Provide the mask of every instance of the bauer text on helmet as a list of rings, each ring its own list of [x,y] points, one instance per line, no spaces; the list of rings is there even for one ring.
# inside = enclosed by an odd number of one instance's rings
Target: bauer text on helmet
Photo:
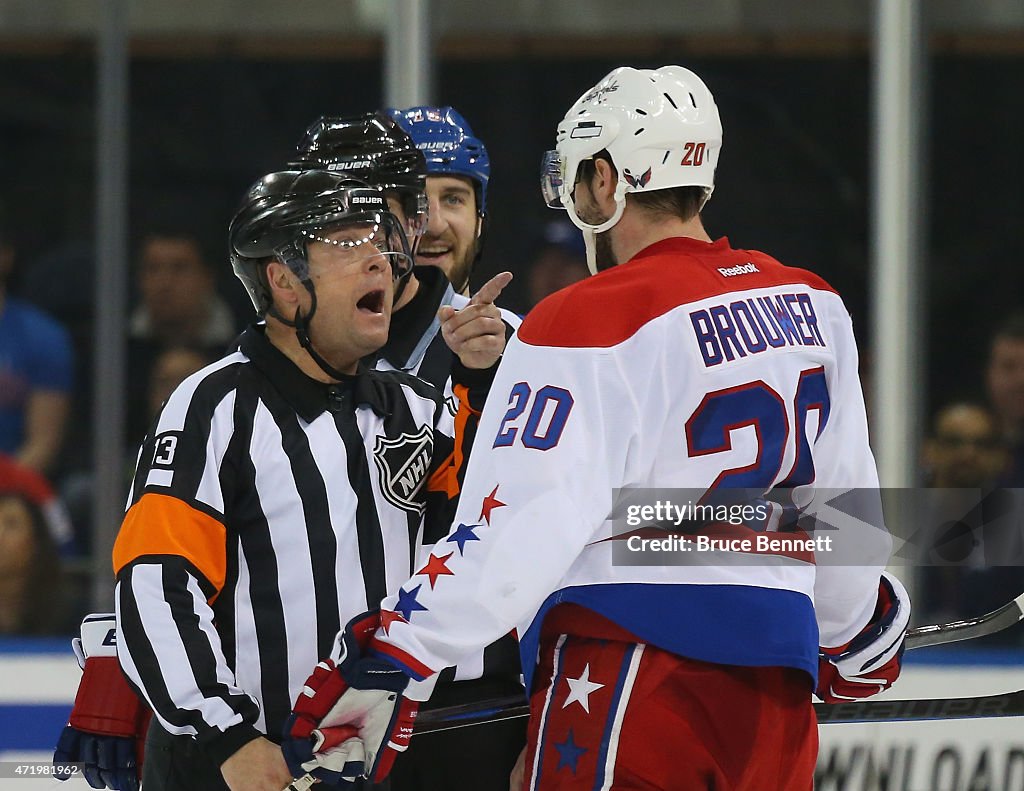
[[[373,112],[342,116],[323,116],[309,126],[296,148],[296,158],[288,165],[297,169],[318,169],[361,180],[384,189],[390,200],[398,200],[398,206],[392,209],[400,212],[412,242],[425,231],[427,207],[425,178],[426,166],[424,157],[405,130],[384,110]]]
[[[490,176],[490,163],[487,149],[460,113],[451,107],[434,107],[420,106],[401,110],[392,109],[388,111],[410,136],[417,147],[425,155],[428,175],[454,175],[466,177],[474,182],[477,193],[477,210],[483,216],[487,210],[487,189]]]
[[[275,258],[283,262],[310,288],[306,246],[312,242],[324,242],[330,231],[343,226],[356,226],[367,229],[362,236],[347,239],[335,246],[379,251],[388,256],[394,278],[404,278],[411,270],[411,257],[406,236],[399,222],[388,210],[388,205],[381,190],[366,183],[322,170],[286,171],[268,174],[251,186],[229,227],[230,256],[234,272],[246,288],[258,313],[263,315],[273,308],[264,272],[267,259]]]

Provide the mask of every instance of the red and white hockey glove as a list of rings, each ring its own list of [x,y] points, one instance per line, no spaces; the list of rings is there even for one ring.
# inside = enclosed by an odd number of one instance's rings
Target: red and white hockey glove
[[[899,677],[911,609],[909,595],[900,581],[886,572],[882,573],[875,612],[868,625],[846,645],[833,648],[820,648],[817,696],[826,703],[838,703],[870,697],[888,688]]]
[[[118,791],[138,791],[143,761],[144,741],[151,713],[128,684],[121,670],[116,655],[116,630],[114,613],[90,614],[83,620],[79,638],[74,638],[72,645],[83,673],[69,722],[60,735],[54,754],[54,764],[81,763],[83,775],[92,788],[109,788]],[[62,780],[71,775],[57,771],[54,776]]]
[[[346,785],[363,776],[378,784],[387,776],[397,755],[408,747],[419,703],[408,699],[402,694],[411,679],[390,661],[367,654],[367,646],[380,624],[380,612],[375,610],[353,619],[338,635],[330,658],[320,662],[308,679],[285,726],[282,748],[290,769],[296,777],[307,772],[327,784]]]

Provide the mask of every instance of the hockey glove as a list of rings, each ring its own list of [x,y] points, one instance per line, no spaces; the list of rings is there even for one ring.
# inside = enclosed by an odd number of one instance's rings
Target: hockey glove
[[[838,703],[872,696],[888,688],[899,676],[910,614],[909,595],[899,580],[883,571],[875,612],[867,626],[846,645],[833,648],[820,648],[818,682],[816,693],[825,703]]]
[[[290,769],[296,777],[307,772],[328,784],[347,784],[362,776],[377,784],[387,776],[397,755],[407,749],[419,703],[402,696],[410,678],[388,661],[367,654],[367,647],[380,622],[379,611],[371,611],[352,620],[338,635],[330,658],[319,663],[307,681],[285,726],[283,750]]]
[[[73,639],[72,645],[83,673],[68,724],[61,733],[54,754],[54,764],[81,763],[83,775],[92,788],[109,788],[118,791],[137,791],[142,768],[144,743],[150,712],[129,685],[123,675],[116,656],[116,631],[114,613],[87,615],[81,626],[81,637]],[[67,779],[68,774],[58,772],[54,775],[61,780]]]

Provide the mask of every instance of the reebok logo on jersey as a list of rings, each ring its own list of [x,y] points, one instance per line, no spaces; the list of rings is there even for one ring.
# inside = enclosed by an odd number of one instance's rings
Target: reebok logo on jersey
[[[716,269],[723,277],[730,277],[748,274],[759,273],[760,271],[757,266],[751,263],[748,263],[730,267]]]

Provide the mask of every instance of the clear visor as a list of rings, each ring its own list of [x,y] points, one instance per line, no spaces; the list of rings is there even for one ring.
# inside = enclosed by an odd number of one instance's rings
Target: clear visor
[[[397,280],[412,270],[412,257],[407,236],[398,218],[389,213],[369,213],[358,219],[349,219],[342,223],[319,228],[309,228],[301,231],[301,237],[308,259],[310,243],[326,244],[330,250],[329,261],[341,266],[358,263],[371,256],[384,256],[390,264],[393,277]],[[298,274],[302,277],[308,277],[308,272]]]
[[[428,209],[429,203],[426,193],[422,191],[390,189],[385,192],[391,211],[402,221],[407,235],[414,242],[425,233],[428,222]]]
[[[557,150],[548,150],[543,156],[541,166],[541,188],[544,201],[549,208],[558,209],[565,209],[561,196],[561,190],[565,180],[565,173],[566,163]]]

